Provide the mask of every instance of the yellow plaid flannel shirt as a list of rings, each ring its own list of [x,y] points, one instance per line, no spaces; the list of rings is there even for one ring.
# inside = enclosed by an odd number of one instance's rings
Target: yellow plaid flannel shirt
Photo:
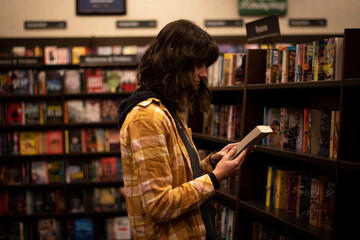
[[[123,176],[127,208],[133,239],[177,239],[181,240],[190,239],[205,239],[206,231],[201,215],[200,206],[207,199],[215,194],[215,189],[208,174],[193,179],[190,158],[180,137],[177,132],[174,120],[166,108],[156,98],[151,98],[137,104],[128,114],[120,131],[120,138]],[[213,169],[207,156],[201,163],[202,171],[209,174]],[[191,131],[185,123],[182,114],[181,119],[192,142]]]

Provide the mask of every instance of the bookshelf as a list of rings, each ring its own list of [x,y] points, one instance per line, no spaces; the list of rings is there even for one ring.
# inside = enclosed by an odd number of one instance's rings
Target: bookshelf
[[[120,172],[116,172],[116,178],[105,179],[104,171],[105,159],[116,159],[116,169],[119,169],[120,150],[103,147],[103,150],[92,151],[88,149],[77,151],[69,150],[67,145],[69,132],[79,130],[86,132],[92,129],[113,130],[119,133],[117,119],[105,119],[101,117],[96,121],[88,121],[84,120],[77,122],[67,121],[65,116],[68,109],[65,107],[69,101],[81,101],[85,107],[85,101],[99,101],[101,107],[104,100],[118,101],[126,98],[132,93],[121,91],[111,92],[107,91],[95,92],[88,92],[84,85],[79,92],[71,93],[65,91],[64,75],[62,75],[61,84],[61,91],[56,93],[32,94],[23,93],[17,94],[0,94],[1,114],[0,132],[6,135],[1,140],[2,147],[1,162],[2,176],[8,176],[9,167],[17,163],[20,167],[11,171],[19,170],[22,179],[11,182],[1,177],[0,192],[1,196],[0,219],[2,233],[11,231],[18,232],[22,229],[26,239],[39,239],[41,234],[38,229],[45,226],[56,235],[57,239],[73,238],[80,230],[76,230],[76,225],[87,224],[84,228],[92,226],[84,232],[91,233],[94,239],[108,239],[110,226],[114,226],[116,221],[121,221],[120,217],[127,216],[125,202],[122,191],[123,183]],[[103,74],[113,70],[128,70],[135,71],[138,64],[137,56],[118,56],[111,58],[112,62],[100,62],[99,58],[106,59],[106,56],[91,55],[91,62],[81,62],[77,64],[70,64],[48,65],[44,64],[44,57],[18,57],[0,56],[0,72],[18,70],[33,71],[33,76],[38,77],[38,72],[63,71],[79,71],[82,84],[86,81],[85,71],[90,70],[101,69]],[[3,144],[7,145],[7,134],[16,132],[20,134],[26,132],[47,133],[56,130],[60,130],[62,141],[60,153],[50,154],[44,150],[35,154],[25,155],[20,152],[12,154],[10,149],[4,150]],[[59,102],[62,107],[62,115],[57,123],[50,123],[44,119],[44,123],[29,123],[11,124],[7,122],[7,105],[14,102],[29,103],[40,103]],[[15,46],[25,46],[31,48],[39,45],[42,49],[46,46],[55,45],[59,47],[85,46],[92,50],[97,46],[134,43],[133,39],[106,38],[102,39],[88,38],[74,38],[70,39],[0,39],[1,52],[3,53]],[[33,163],[46,162],[48,163],[62,161],[64,165],[61,174],[63,179],[57,183],[44,183],[34,184],[32,175]],[[56,191],[56,200],[51,202],[53,208],[46,211],[38,205],[48,206],[44,199],[50,191]],[[77,181],[71,176],[67,176],[67,172],[78,167],[88,180]],[[149,43],[149,38],[136,39],[136,44],[140,46]],[[21,207],[14,207],[15,199],[21,199]],[[95,169],[101,169],[100,177],[94,173]],[[81,202],[80,207],[76,206],[77,201]],[[11,208],[4,209],[5,204]],[[17,224],[22,221],[22,225]],[[87,223],[90,219],[91,224]]]
[[[238,86],[212,87],[214,104],[242,104],[241,138],[243,137],[256,126],[263,123],[264,107],[282,108],[280,107],[297,108],[334,109],[340,110],[340,126],[338,156],[336,160],[316,154],[304,153],[299,151],[263,145],[257,146],[244,163],[238,175],[237,195],[228,195],[218,190],[216,198],[228,203],[228,206],[236,211],[234,239],[253,239],[254,222],[260,222],[292,239],[350,239],[358,235],[356,220],[352,220],[351,216],[357,216],[360,212],[358,201],[358,194],[354,188],[359,184],[359,162],[356,139],[360,132],[357,126],[358,118],[358,109],[360,83],[359,78],[360,49],[357,42],[360,38],[360,29],[344,29],[344,76],[340,79],[311,82],[296,82],[265,84],[266,50],[251,49],[247,51],[246,60],[245,80],[243,85]],[[315,176],[324,176],[335,184],[334,222],[331,231],[310,224],[308,220],[297,217],[295,213],[266,206],[265,201],[267,177],[267,168],[271,165],[279,166],[303,171]],[[198,148],[219,149],[226,144],[235,141],[208,135],[202,133],[203,120],[199,117],[189,117],[194,140]],[[303,43],[315,40],[305,38],[291,43]],[[324,39],[330,36],[324,36],[316,39]]]

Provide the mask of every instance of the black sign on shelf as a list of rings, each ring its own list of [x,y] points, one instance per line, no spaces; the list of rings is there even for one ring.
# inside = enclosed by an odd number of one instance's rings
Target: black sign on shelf
[[[9,67],[40,67],[44,65],[44,58],[42,57],[0,57],[0,66]]]
[[[27,29],[66,29],[67,25],[67,22],[65,21],[25,21],[24,24],[24,28]]]
[[[243,20],[205,20],[205,27],[242,27],[243,25]]]
[[[80,56],[80,66],[135,66],[138,64],[137,57],[136,55],[112,55],[104,56],[94,55],[92,56]]]
[[[252,22],[246,23],[247,39],[249,41],[251,41],[270,37],[280,35],[280,29],[279,24],[278,15],[275,15],[257,20]]]
[[[325,19],[289,19],[289,26],[294,27],[311,27],[315,26],[319,27],[323,27],[327,26],[327,20]]]
[[[152,20],[148,21],[117,21],[116,24],[117,28],[156,28],[157,24],[157,21],[155,20]]]

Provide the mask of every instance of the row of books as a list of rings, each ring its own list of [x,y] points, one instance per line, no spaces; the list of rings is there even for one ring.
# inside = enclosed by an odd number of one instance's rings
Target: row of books
[[[14,191],[0,191],[0,215],[15,215],[36,214],[51,213],[56,214],[65,212],[65,205],[64,190],[60,189],[50,189],[52,190],[43,191],[39,190],[35,191],[20,191],[22,190]]]
[[[342,78],[343,68],[342,63],[344,49],[343,38],[341,37],[333,37],[306,43],[297,44],[294,46],[290,46],[282,45],[277,48],[268,49],[266,56],[266,70],[265,83],[275,83],[298,82],[330,80],[339,80]]]
[[[227,240],[233,240],[235,223],[235,215],[234,210],[226,207],[218,202],[214,202],[214,206],[216,210],[215,223],[215,228],[217,233],[218,239]]]
[[[264,107],[264,124],[269,126],[274,130],[268,137],[264,139],[263,144],[270,146],[279,146],[283,149],[290,149],[299,151],[305,153],[309,153],[316,154],[334,159],[337,158],[339,123],[340,114],[339,110],[323,109],[314,109],[306,108],[302,109],[288,108],[276,108]]]
[[[224,53],[220,54],[216,62],[208,68],[208,86],[211,87],[230,86],[237,85],[243,83],[244,77],[244,73],[241,68],[241,67],[245,61],[245,53]]]
[[[212,104],[208,112],[204,114],[203,128],[202,132],[209,135],[227,138],[232,140],[240,138],[241,118],[242,114],[242,109],[240,105],[222,105]]]
[[[64,123],[74,123],[95,122],[112,122],[116,121],[118,116],[117,109],[119,104],[119,100],[114,100],[109,99],[105,100],[71,100],[65,101],[64,106]]]
[[[113,93],[118,92],[133,92],[136,88],[136,71],[133,69],[115,69],[87,68],[85,69],[74,69],[44,70],[38,71],[33,69],[4,71],[0,72],[0,93],[7,95],[17,95],[21,94],[32,95],[40,95],[58,93],[90,93],[109,92]]]
[[[104,224],[103,229],[106,229],[106,240],[131,240],[131,236],[130,225],[129,220],[127,216],[120,216],[118,217],[106,218]],[[90,240],[95,238],[94,233],[94,226],[93,219],[89,218],[82,218],[78,219],[69,220],[68,225],[69,239],[76,240]]]
[[[69,206],[69,213],[88,213],[95,212],[118,211],[126,211],[126,204],[124,194],[124,187],[103,187],[101,188],[72,188],[69,192],[68,198]]]
[[[0,123],[4,125],[6,124],[15,125],[22,125],[41,124],[39,125],[48,124],[61,124],[63,121],[63,105],[61,101],[35,102],[22,102],[11,102],[4,104],[0,106]]]
[[[86,213],[112,211],[126,211],[126,206],[123,187],[103,187],[101,188],[89,188],[75,189],[73,188],[69,190],[69,194],[66,201],[65,200],[64,189],[53,189],[45,191],[37,190],[38,191],[22,190],[13,191],[7,190],[0,192],[0,215],[28,215],[50,213],[55,214],[64,213],[66,209],[66,205],[68,202],[68,211],[71,213]]]
[[[333,220],[334,198],[335,184],[323,176],[312,175],[293,170],[286,169],[276,166],[268,166],[266,193],[266,206],[272,207],[285,210],[289,213],[295,213],[297,217],[308,219],[310,224],[320,228],[331,229]]]
[[[115,45],[97,46],[92,49],[88,47],[84,46],[60,47],[55,45],[45,46],[44,47],[36,46],[32,48],[24,46],[15,46],[10,49],[7,54],[2,54],[11,57],[44,57],[44,63],[48,65],[66,65],[71,64],[75,65],[79,64],[80,60],[80,56],[95,55],[103,56],[116,55],[142,55],[145,50],[146,50],[147,46],[127,45]]]
[[[26,239],[30,240],[37,239],[63,239],[63,234],[64,228],[67,228],[68,235],[66,239],[77,240],[89,240],[96,239],[94,228],[96,227],[92,218],[81,218],[69,219],[66,226],[60,221],[54,218],[42,218],[38,220],[26,222],[22,221],[12,221],[4,223],[0,225],[0,239],[20,239],[18,240]],[[129,220],[127,216],[118,216],[116,217],[106,218],[100,228],[107,230],[104,232],[107,240],[131,240],[131,234]]]
[[[0,166],[0,185],[43,184],[51,184],[62,183],[86,182],[122,181],[122,172],[121,157],[102,157],[83,161],[69,161],[66,167],[63,160],[36,161],[16,162],[9,162]]]
[[[0,155],[30,155],[53,154],[63,154],[65,149],[65,154],[74,153],[85,153],[108,152],[120,152],[119,129],[91,128],[86,129],[66,129],[64,132],[65,139],[63,136],[63,130],[31,131],[0,131]]]
[[[120,157],[103,157],[99,158],[92,159],[88,161],[70,161],[66,169],[66,183],[73,183],[84,182],[82,183],[91,182],[117,181],[122,181],[122,165]]]
[[[11,102],[0,106],[0,123],[14,125],[48,124],[77,123],[102,122],[115,122],[117,119],[117,111],[119,100],[104,99],[106,100],[74,100],[64,101],[64,107],[61,101],[35,102]]]
[[[63,132],[60,130],[48,130],[46,131],[8,131],[1,131],[0,144],[1,155],[25,155],[48,154],[63,154]]]

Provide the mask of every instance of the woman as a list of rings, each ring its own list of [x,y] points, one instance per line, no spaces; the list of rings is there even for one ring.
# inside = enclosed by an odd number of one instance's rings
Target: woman
[[[139,88],[126,100],[121,103],[118,110],[119,114],[120,138],[124,184],[127,207],[133,239],[213,239],[216,235],[211,214],[211,207],[207,200],[213,195],[220,182],[238,171],[244,159],[247,149],[230,162],[229,159],[235,151],[234,144],[229,144],[220,151],[199,161],[199,157],[191,136],[191,130],[187,127],[182,113],[186,110],[193,111],[197,108],[203,111],[207,110],[211,101],[211,93],[205,83],[207,75],[206,68],[217,60],[219,51],[215,41],[203,30],[188,20],[179,20],[170,23],[163,28],[144,54],[139,65],[137,77]]]

